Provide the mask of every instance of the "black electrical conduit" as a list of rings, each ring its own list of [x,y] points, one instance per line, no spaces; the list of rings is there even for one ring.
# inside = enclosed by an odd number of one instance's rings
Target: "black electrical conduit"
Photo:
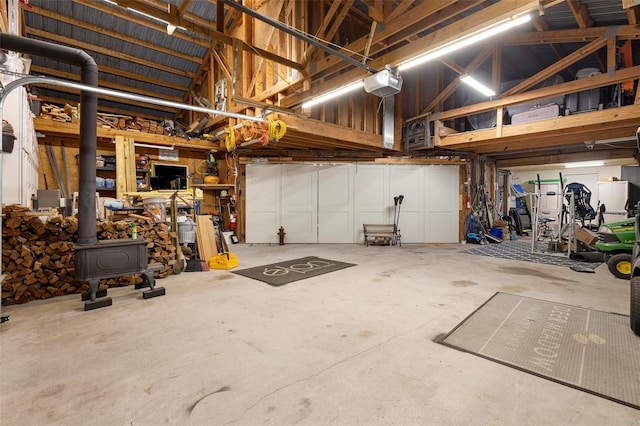
[[[94,60],[84,51],[43,41],[30,39],[4,33],[0,33],[0,48],[32,55],[42,56],[81,66],[81,84],[47,77],[26,76],[5,85],[0,96],[0,117],[2,112],[2,106],[8,94],[13,90],[27,84],[46,83],[80,90],[81,115],[80,120],[79,189],[79,203],[78,244],[92,244],[97,242],[95,223],[96,188],[95,181],[96,169],[95,163],[97,140],[97,93],[154,104],[241,119],[257,121],[264,121],[262,118],[207,108],[97,87],[98,77],[98,69]]]
[[[363,69],[371,73],[377,73],[378,71],[373,68],[354,59],[313,39],[294,29],[276,20],[261,14],[250,8],[233,0],[220,0],[229,6],[249,15],[281,30],[312,45],[321,49],[353,65]]]
[[[97,242],[95,222],[96,162],[95,163],[97,138],[97,93],[83,90],[80,95],[81,110],[80,115],[79,179],[78,244],[93,244]],[[43,41],[25,38],[9,34],[0,34],[0,48],[23,53],[55,59],[59,61],[81,66],[81,82],[87,86],[98,87],[98,68],[93,58],[84,51]]]

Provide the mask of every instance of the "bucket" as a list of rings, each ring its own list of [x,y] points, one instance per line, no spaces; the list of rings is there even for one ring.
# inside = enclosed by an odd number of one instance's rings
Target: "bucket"
[[[503,238],[503,229],[501,228],[491,228],[490,233],[493,236],[500,239],[501,241]]]
[[[143,199],[143,207],[145,212],[150,216],[153,221],[157,223],[161,222],[165,222],[166,218],[166,199],[163,197],[154,197],[154,198]]]
[[[178,238],[179,244],[194,243],[196,242],[196,223],[189,218],[183,222],[178,222]]]

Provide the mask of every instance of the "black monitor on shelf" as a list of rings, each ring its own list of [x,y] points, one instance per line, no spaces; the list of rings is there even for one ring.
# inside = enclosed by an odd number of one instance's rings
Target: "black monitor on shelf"
[[[152,190],[186,190],[188,182],[188,167],[183,165],[156,164],[153,166],[156,174],[150,178],[150,182]]]

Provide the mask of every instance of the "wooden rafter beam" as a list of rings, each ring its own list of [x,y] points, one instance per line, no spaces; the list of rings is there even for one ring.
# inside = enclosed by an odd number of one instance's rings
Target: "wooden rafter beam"
[[[138,94],[153,97],[158,97],[158,91],[145,90],[135,86],[121,84],[110,82],[111,81],[100,80],[98,84],[100,88],[106,88]],[[37,73],[39,75],[47,75],[71,81],[80,82],[80,75],[76,73],[65,72],[54,70],[48,68],[32,65],[31,69],[33,73]],[[184,98],[177,96],[170,96],[163,93],[162,98],[163,99],[176,102],[182,102]],[[126,103],[126,100],[121,100],[121,102]]]
[[[367,14],[375,21],[380,22],[384,21],[384,11],[382,6],[381,1],[375,0],[362,0],[365,5],[366,3],[367,9]]]
[[[360,146],[364,149],[382,149],[382,135],[374,135],[368,132],[356,130],[312,119],[307,119],[289,115],[284,115],[280,114],[278,118],[284,121],[288,129],[306,134],[315,135],[322,135],[322,138],[331,138]]]
[[[253,92],[259,75],[262,68],[264,64],[264,59],[260,57],[255,65],[255,72],[253,73],[253,77],[248,86],[245,93],[249,94]],[[266,36],[261,42],[266,46],[270,44],[276,29],[274,26],[270,26]],[[280,0],[276,6],[276,16],[279,16],[282,12],[285,4],[285,0]]]
[[[302,70],[303,66],[298,63],[274,54],[265,50],[254,47],[247,44],[238,39],[208,27],[204,27],[171,14],[167,11],[156,8],[138,0],[116,0],[121,7],[130,7],[158,18],[177,26],[181,26],[195,33],[208,38],[212,41],[220,42],[232,46],[238,41],[243,50],[257,55],[297,70]],[[96,9],[104,11],[107,13],[114,14],[115,9],[111,7],[107,7],[94,1],[86,0],[72,0],[74,1]],[[146,20],[136,20],[136,22],[155,29],[162,32],[166,29],[162,24],[148,23],[142,23]],[[120,12],[118,16],[125,19],[131,20],[135,20],[134,16],[128,13]],[[209,47],[210,42],[199,41],[198,44]],[[194,42],[197,38],[190,37],[189,41]],[[174,34],[183,34],[177,30]]]
[[[496,137],[496,129],[486,129],[440,136],[436,142],[436,146],[458,149],[464,149],[483,150],[483,152],[503,152],[523,149],[529,142],[531,147],[560,146],[588,140],[612,138],[634,135],[638,126],[637,119],[640,114],[640,105],[630,105],[621,107],[567,116],[562,116],[547,120],[523,124],[503,126],[500,137]]]
[[[460,78],[455,78],[445,89],[441,91],[421,113],[421,115],[433,111],[436,107],[438,105],[448,99],[460,85]],[[473,72],[478,68],[492,55],[494,48],[493,46],[488,46],[480,52],[471,62],[467,67],[461,70],[460,75],[469,74]],[[447,59],[447,62],[453,64],[453,61]],[[457,65],[456,63],[456,68],[460,68]]]
[[[372,54],[377,52],[384,47],[391,47],[393,43],[390,44],[387,39],[391,36],[414,24],[421,23],[428,17],[447,7],[448,5],[456,3],[456,0],[441,0],[426,2],[414,8],[409,16],[401,16],[394,21],[385,22],[384,28],[375,33],[371,47]],[[329,56],[316,64],[316,70],[310,76],[310,77],[327,70],[338,65],[337,71],[344,68],[344,63],[338,58]],[[345,46],[345,51],[363,52],[368,40],[368,34],[350,43]],[[396,43],[402,42],[399,39]],[[423,24],[422,28],[426,28]]]
[[[104,100],[116,102],[124,106],[129,105],[134,105],[139,107],[152,109],[160,111],[165,111],[171,114],[175,113],[176,109],[171,107],[167,107],[159,105],[150,106],[150,104],[144,102],[128,100],[125,102],[123,102],[123,98],[108,95],[104,95],[100,94],[98,97],[99,101]],[[79,93],[76,89],[64,87],[42,83],[37,86],[41,87],[59,92],[66,93],[74,94],[75,95]]]
[[[616,70],[614,77],[607,74],[602,74],[579,80],[575,80],[522,93],[504,97],[494,100],[445,111],[439,114],[438,118],[442,120],[449,120],[457,118],[497,109],[497,108],[526,103],[545,98],[582,91],[619,83],[625,81],[640,79],[640,66],[635,66]]]
[[[395,65],[415,57],[418,52],[425,52],[445,45],[465,35],[471,34],[479,30],[516,14],[528,11],[538,6],[538,2],[534,0],[514,0],[509,2],[509,9],[501,2],[488,7],[460,20],[457,26],[448,26],[421,38],[415,42],[398,48],[373,60],[369,65],[374,69],[383,69],[386,64]],[[294,95],[281,101],[284,107],[290,107],[318,94],[330,91],[350,83],[362,77],[362,72],[358,69],[353,69],[343,73],[326,83]]]
[[[550,29],[549,25],[543,16],[536,16],[532,18],[532,23],[534,27],[538,32],[542,32],[549,31]],[[564,47],[554,44],[549,45],[559,59],[564,58],[567,54]],[[569,72],[573,75],[575,75],[575,71],[571,66],[567,67]]]
[[[413,6],[413,1],[400,1],[396,6],[390,13],[385,16],[384,22],[390,22],[397,18],[401,16],[408,10]]]
[[[592,26],[593,22],[590,16],[588,8],[582,3],[578,0],[567,0],[567,3],[578,24],[580,28],[587,28]]]
[[[192,62],[199,62],[198,58],[194,58],[192,55],[188,55],[178,51],[164,48],[157,44],[147,42],[127,36],[118,32],[110,31],[110,29],[95,25],[70,17],[53,12],[52,12],[41,7],[34,6],[30,9],[26,9],[26,13],[31,13],[81,28],[103,35],[105,32],[109,31],[109,37],[110,37],[163,53]]]
[[[325,35],[326,40],[332,40],[344,20],[349,12],[355,0],[341,0],[342,7],[338,13],[334,22],[332,26],[328,30]]]
[[[130,55],[104,48],[85,42],[36,29],[29,27],[24,30],[27,35],[31,35],[75,47],[81,49],[98,53],[117,58],[148,67],[165,71],[174,74],[191,78],[195,77],[195,73],[176,68],[170,67],[159,63],[146,60]]]
[[[541,71],[523,82],[504,92],[504,96],[508,96],[522,92],[532,87],[560,71],[566,68],[570,65],[586,57],[607,45],[607,38],[601,38],[593,41],[587,45],[567,56],[561,60]]]
[[[334,0],[329,9],[322,18],[322,22],[315,34],[316,39],[324,39],[327,30],[333,18],[339,9],[341,2],[340,0]],[[311,60],[312,56],[315,46],[311,45],[306,49],[303,55],[304,60],[303,62],[306,67]]]
[[[632,159],[637,151],[632,148],[617,148],[617,149],[585,151],[579,152],[539,154],[530,154],[525,157],[508,158],[504,159],[500,158],[498,160],[499,167],[504,168],[532,165],[549,164],[556,164],[568,162],[585,161],[597,159],[599,160]]]
[[[640,6],[634,6],[627,9],[627,13],[628,21],[630,25],[636,25],[640,23]]]
[[[640,33],[635,25],[625,25],[616,27],[594,27],[577,29],[557,30],[538,32],[531,32],[515,33],[504,39],[505,45],[525,45],[588,42],[596,39],[605,37],[608,32],[612,32],[620,40],[636,40],[640,39]]]

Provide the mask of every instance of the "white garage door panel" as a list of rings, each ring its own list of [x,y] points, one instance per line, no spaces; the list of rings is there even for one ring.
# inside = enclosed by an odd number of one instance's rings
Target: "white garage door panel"
[[[246,195],[246,230],[245,239],[247,243],[273,243],[278,240],[275,236],[280,225],[280,195],[281,165],[260,165],[248,164],[246,170],[246,180],[247,184]]]
[[[282,176],[282,225],[287,233],[286,238],[287,243],[317,243],[317,172],[314,166],[301,164],[284,165]]]
[[[423,241],[433,243],[454,243],[458,241],[459,217],[459,168],[456,166],[431,166],[425,169],[425,204],[424,208],[425,216],[425,237]]]
[[[459,166],[375,165],[352,165],[318,166],[299,164],[281,165],[247,165],[247,242],[271,243],[275,241],[278,228],[284,225],[287,243],[363,243],[363,224],[392,224],[394,220],[394,196],[405,195],[400,207],[399,224],[403,243],[442,242],[458,242],[459,193]]]
[[[442,243],[453,243],[457,242],[458,236],[457,231],[458,215],[453,216],[450,212],[432,212],[428,215],[426,215],[426,221],[427,237],[425,242]],[[452,234],[452,229],[455,224],[456,234]],[[452,223],[452,217],[455,217],[455,223]]]
[[[364,244],[364,239],[363,224],[387,224],[392,223],[391,214],[389,211],[389,170],[388,166],[382,165],[357,165],[355,169],[354,203],[355,207],[354,222],[354,242]]]
[[[318,224],[318,243],[353,243],[353,165],[339,165],[320,168],[318,172],[319,195]]]
[[[425,178],[427,208],[428,207],[427,211],[458,211],[459,175],[458,167],[450,166],[432,166],[426,169]]]
[[[399,226],[402,242],[424,242],[424,222],[423,218],[424,202],[424,166],[397,166],[393,165],[390,170],[390,195],[388,201],[391,219],[389,223],[393,223],[394,205],[393,197],[400,195],[404,195],[403,203],[399,207],[400,211],[399,216]]]
[[[278,242],[278,237],[277,233],[280,226],[279,216],[279,212],[251,212],[251,221],[247,220],[246,233],[246,243],[269,244],[273,244]]]
[[[388,174],[386,166],[361,165],[356,168],[355,182],[356,192],[358,196],[356,200],[361,207],[365,208],[369,206],[376,208],[388,205]]]

